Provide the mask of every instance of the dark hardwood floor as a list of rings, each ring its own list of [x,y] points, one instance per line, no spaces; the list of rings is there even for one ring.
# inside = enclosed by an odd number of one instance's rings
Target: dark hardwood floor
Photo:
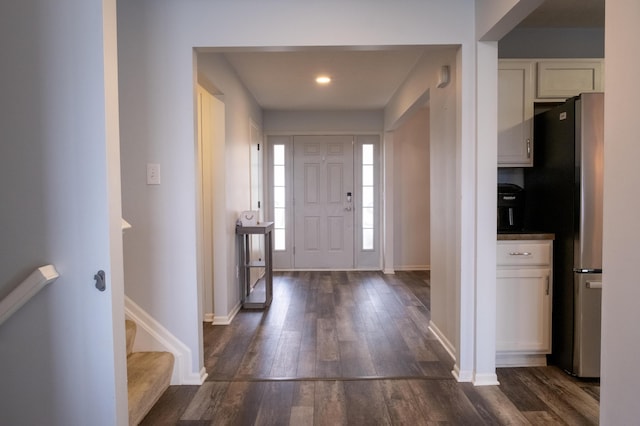
[[[274,274],[274,301],[267,311],[241,311],[229,326],[204,325],[204,354],[208,380],[201,386],[171,386],[144,420],[143,425],[365,425],[399,424],[420,425],[442,424],[463,425],[598,425],[599,399],[599,382],[578,380],[553,367],[497,369],[500,386],[476,387],[469,383],[458,383],[451,374],[454,362],[428,329],[430,301],[429,272],[398,272],[395,276],[375,272],[292,272]]]

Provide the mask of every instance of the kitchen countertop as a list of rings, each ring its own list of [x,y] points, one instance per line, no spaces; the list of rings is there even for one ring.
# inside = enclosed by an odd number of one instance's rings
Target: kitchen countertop
[[[551,240],[555,239],[555,235],[552,233],[547,233],[528,231],[521,231],[515,232],[510,231],[506,232],[499,232],[497,235],[497,241],[512,240]]]

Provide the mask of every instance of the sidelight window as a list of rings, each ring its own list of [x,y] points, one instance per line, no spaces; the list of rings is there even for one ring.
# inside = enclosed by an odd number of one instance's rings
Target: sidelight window
[[[285,175],[286,177],[285,169],[286,165],[285,154],[285,144],[275,144],[273,147],[273,183],[274,205],[274,250],[278,251],[282,251],[286,250],[286,196]]]
[[[363,144],[362,147],[362,233],[362,250],[374,250],[375,213],[374,206],[375,183],[374,174],[374,144]]]

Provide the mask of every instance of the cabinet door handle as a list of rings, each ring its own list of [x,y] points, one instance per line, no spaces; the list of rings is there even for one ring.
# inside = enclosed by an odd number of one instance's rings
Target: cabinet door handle
[[[527,158],[531,158],[531,141],[532,140],[528,139],[526,141],[527,147],[526,145],[527,153]]]
[[[547,297],[549,295],[550,287],[550,279],[548,276],[546,279],[546,293]]]
[[[529,252],[510,252],[509,255],[512,256],[529,256],[533,253]]]

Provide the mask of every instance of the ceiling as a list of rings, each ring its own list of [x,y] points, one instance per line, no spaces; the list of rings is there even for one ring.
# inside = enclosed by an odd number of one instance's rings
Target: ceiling
[[[401,46],[397,47],[354,49],[317,48],[301,50],[263,51],[228,51],[224,53],[228,61],[262,108],[268,110],[352,110],[383,109],[399,86],[403,82],[421,57],[444,47],[428,46]],[[520,24],[518,28],[547,27],[604,27],[604,0],[545,0],[543,4]],[[328,74],[332,79],[331,85],[318,86],[314,80],[318,74]]]
[[[321,49],[275,52],[238,52],[224,53],[227,59],[258,103],[263,109],[284,109],[307,110],[332,109],[382,109],[422,56],[442,47],[426,46],[404,47],[360,50],[346,49]],[[314,81],[319,74],[328,75],[333,80],[327,85],[319,85]]]
[[[521,22],[520,27],[604,27],[605,0],[545,0],[541,6],[535,10],[526,18]]]

